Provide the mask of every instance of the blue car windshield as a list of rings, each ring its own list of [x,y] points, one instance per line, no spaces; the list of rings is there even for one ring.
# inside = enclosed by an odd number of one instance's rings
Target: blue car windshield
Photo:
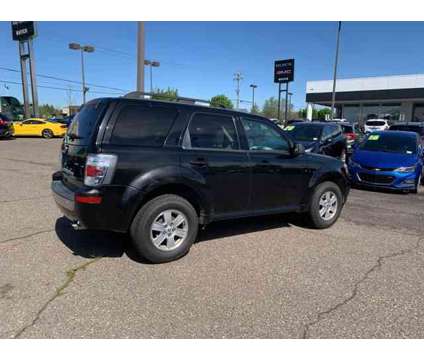
[[[388,132],[383,133],[374,133],[370,134],[367,138],[359,147],[360,149],[370,151],[376,151],[396,153],[405,154],[415,154],[417,151],[417,142],[416,138],[402,134],[395,134]]]
[[[298,125],[292,124],[287,126],[284,130],[293,138],[298,141],[315,141],[319,140],[321,132],[322,127],[320,126],[308,125]]]

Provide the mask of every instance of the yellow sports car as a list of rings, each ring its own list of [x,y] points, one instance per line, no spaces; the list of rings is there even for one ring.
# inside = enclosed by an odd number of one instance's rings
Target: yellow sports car
[[[40,136],[44,138],[51,138],[55,136],[59,136],[61,137],[65,135],[67,127],[66,125],[37,118],[33,118],[22,121],[17,121],[13,122],[14,136]]]

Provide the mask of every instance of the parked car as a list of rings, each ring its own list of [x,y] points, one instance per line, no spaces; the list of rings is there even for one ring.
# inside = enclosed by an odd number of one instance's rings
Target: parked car
[[[342,129],[343,133],[343,134],[346,138],[347,144],[347,152],[349,155],[352,153],[354,144],[361,141],[362,140],[364,135],[360,129],[357,123],[352,124],[348,123],[339,123]]]
[[[181,103],[139,99],[136,94],[124,97],[99,99],[88,102],[75,117],[64,139],[62,150],[62,170],[53,174],[52,189],[57,205],[72,222],[74,227],[121,232],[129,232],[136,253],[154,263],[174,260],[186,254],[196,238],[199,227],[218,220],[292,211],[304,213],[315,228],[327,228],[336,221],[348,196],[349,184],[347,173],[341,161],[323,156],[305,153],[302,145],[294,143],[289,136],[270,120],[260,116],[219,108],[209,108]]]
[[[391,126],[390,126],[389,130],[401,131],[405,131],[416,132],[419,136],[421,139],[421,141],[424,145],[424,123],[420,123],[414,122],[416,123],[405,123],[395,124]]]
[[[44,138],[52,138],[56,136],[61,137],[65,134],[67,127],[66,125],[55,122],[47,121],[43,119],[37,118],[33,118],[22,121],[14,122],[13,123],[14,132],[15,136],[40,136]]]
[[[364,129],[365,133],[367,133],[375,131],[381,131],[386,130],[389,128],[389,124],[388,120],[382,119],[369,119],[371,120],[367,120],[364,125]]]
[[[369,134],[361,144],[357,145],[350,159],[348,166],[351,179],[353,184],[366,186],[377,187],[406,191],[417,192],[422,179],[423,165],[423,147],[418,135],[414,132],[394,131],[380,131]]]
[[[12,137],[14,133],[12,123],[10,119],[5,115],[0,113],[0,138],[8,138]]]
[[[74,116],[75,115],[68,115],[70,116],[66,116],[62,118],[57,118],[53,121],[55,122],[66,125],[67,126],[69,126],[72,121],[72,120]]]
[[[301,123],[298,123],[286,126],[284,129],[291,138],[296,142],[300,143],[305,147],[305,151],[314,153],[323,154],[339,158],[344,161],[346,160],[347,146],[347,141],[343,134],[341,126],[339,124],[328,122],[305,122]]]

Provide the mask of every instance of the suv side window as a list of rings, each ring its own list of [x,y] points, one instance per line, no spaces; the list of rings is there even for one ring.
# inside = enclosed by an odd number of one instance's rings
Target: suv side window
[[[176,110],[165,108],[153,108],[137,105],[127,105],[121,109],[117,119],[112,133],[110,142],[114,144],[153,147],[161,147],[164,143],[170,129],[177,114]]]
[[[322,132],[322,140],[325,141],[331,138],[333,134],[334,130],[332,126],[328,125],[325,125]]]
[[[331,136],[333,137],[336,137],[342,134],[342,129],[340,125],[335,125],[333,129],[332,128],[332,132]]]
[[[271,125],[258,121],[244,117],[241,118],[241,119],[245,133],[247,138],[249,149],[252,150],[273,151],[271,150],[282,151],[289,151],[289,144],[287,140],[275,129]]]
[[[201,113],[197,113],[193,117],[190,122],[187,135],[186,136],[186,140],[188,147],[194,148],[211,149],[239,149],[238,138],[233,118],[230,116]]]

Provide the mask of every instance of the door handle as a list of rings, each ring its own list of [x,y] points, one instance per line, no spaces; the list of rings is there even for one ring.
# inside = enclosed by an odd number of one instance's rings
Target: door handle
[[[191,165],[200,167],[207,166],[208,164],[207,160],[203,158],[197,158],[199,159],[191,160],[190,163]]]

